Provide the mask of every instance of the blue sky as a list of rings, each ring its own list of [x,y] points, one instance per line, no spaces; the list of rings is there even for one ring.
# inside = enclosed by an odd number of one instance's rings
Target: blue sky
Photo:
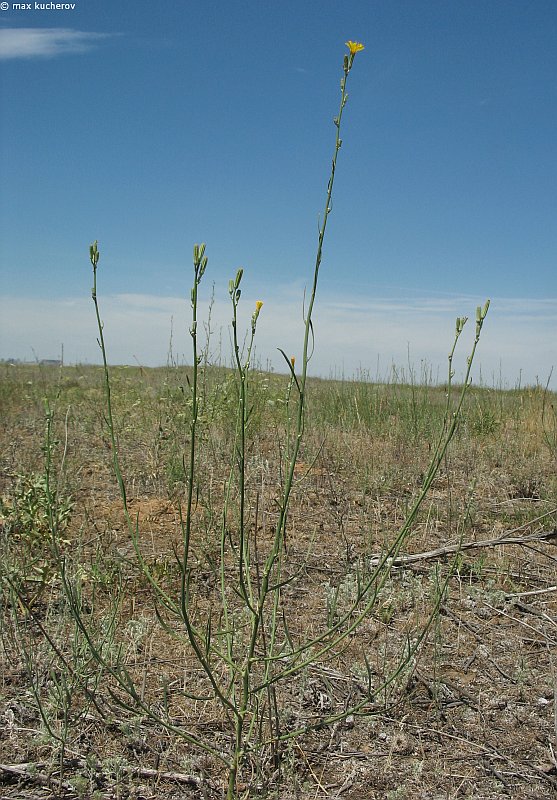
[[[349,0],[213,1],[75,0],[75,9],[0,10],[1,104],[1,216],[0,357],[55,357],[62,341],[67,360],[98,362],[88,260],[88,243],[100,240],[99,288],[112,362],[164,364],[172,325],[174,350],[188,359],[187,319],[193,242],[206,241],[209,264],[203,296],[205,309],[214,281],[213,325],[227,359],[227,280],[243,265],[246,323],[256,298],[266,302],[260,317],[259,356],[281,369],[276,347],[299,354],[304,287],[310,282],[335,133],[332,118],[337,112],[346,39],[365,42],[351,74],[332,213],[327,233],[316,314],[317,348],[312,366],[315,373],[385,372],[391,363],[427,363],[442,377],[457,315],[473,315],[477,304],[491,298],[475,379],[533,382],[546,381],[557,356],[557,7],[553,0]]]

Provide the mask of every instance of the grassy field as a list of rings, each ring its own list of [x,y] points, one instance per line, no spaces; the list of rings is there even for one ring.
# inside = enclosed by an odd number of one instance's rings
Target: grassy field
[[[0,565],[0,780],[5,798],[220,798],[226,794],[226,769],[218,753],[228,754],[235,731],[167,597],[178,603],[186,583],[193,624],[205,628],[198,641],[229,642],[227,626],[234,628],[233,647],[241,645],[246,599],[227,592],[240,522],[238,478],[230,478],[237,456],[238,374],[224,368],[202,368],[187,582],[182,564],[191,420],[191,368],[111,369],[114,424],[133,537],[114,473],[102,369],[94,367],[1,366]],[[239,797],[292,799],[467,798],[554,798],[557,787],[557,397],[539,387],[507,390],[470,387],[456,432],[399,553],[382,565],[365,618],[333,647],[275,683],[258,696],[250,749],[243,752],[235,787]],[[377,385],[365,380],[309,380],[304,437],[295,469],[282,563],[281,629],[292,650],[328,630],[347,631],[356,615],[359,588],[395,540],[423,484],[446,414],[446,387],[392,381]],[[289,377],[256,371],[250,372],[250,400],[244,458],[243,523],[249,543],[249,577],[257,593],[284,483]],[[220,687],[227,686],[224,661],[213,661]],[[222,595],[232,621],[223,621]]]

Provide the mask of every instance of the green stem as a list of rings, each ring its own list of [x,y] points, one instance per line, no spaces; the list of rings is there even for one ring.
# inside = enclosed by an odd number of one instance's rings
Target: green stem
[[[241,676],[242,689],[241,693],[239,713],[236,719],[236,735],[235,758],[238,762],[234,774],[235,783],[240,754],[244,752],[243,731],[244,720],[248,710],[250,695],[259,693],[257,689],[250,690],[250,678],[255,660],[255,654],[264,608],[269,592],[273,590],[271,583],[271,577],[277,566],[278,560],[285,543],[287,512],[294,479],[294,472],[304,431],[305,413],[305,396],[310,342],[310,338],[313,334],[312,315],[315,301],[327,222],[332,209],[331,205],[338,154],[342,143],[340,136],[342,117],[347,100],[346,83],[353,59],[345,59],[344,76],[341,81],[341,98],[338,115],[335,119],[336,139],[330,177],[328,182],[323,222],[319,229],[318,243],[310,298],[306,314],[302,362],[302,373],[298,383],[299,398],[294,441],[292,448],[272,546],[264,566],[257,606],[251,609],[252,613],[250,638]],[[231,282],[230,291],[237,290],[239,281],[238,276],[234,287]],[[232,781],[229,785],[229,798],[233,797]],[[277,575],[274,584],[280,586],[280,575]]]
[[[449,446],[453,438],[460,419],[462,406],[470,384],[470,374],[483,323],[489,304],[488,300],[483,309],[477,309],[476,336],[467,363],[467,369],[456,409],[452,413],[452,419],[445,437],[441,439],[432,459],[419,494],[394,542],[389,548],[369,578],[359,591],[354,603],[336,624],[314,639],[307,641],[298,649],[287,654],[291,662],[313,647],[323,644],[317,652],[311,652],[306,658],[265,680],[252,691],[257,692],[281,680],[289,678],[331,651],[357,629],[372,609],[378,593],[383,586],[389,574],[389,564],[398,554],[411,529],[423,502],[429,491]],[[354,613],[373,587],[373,593],[354,619]],[[284,656],[270,656],[271,661]],[[344,626],[351,618],[352,622],[345,629]]]

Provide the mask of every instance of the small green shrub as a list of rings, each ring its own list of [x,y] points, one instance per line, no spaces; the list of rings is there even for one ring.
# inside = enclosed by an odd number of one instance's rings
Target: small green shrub
[[[12,491],[5,497],[0,499],[0,524],[5,543],[6,560],[3,567],[8,577],[15,585],[18,592],[24,592],[29,603],[35,602],[40,596],[56,571],[51,546],[53,535],[60,536],[68,525],[73,507],[72,497],[49,489],[46,474],[29,473],[17,475]]]

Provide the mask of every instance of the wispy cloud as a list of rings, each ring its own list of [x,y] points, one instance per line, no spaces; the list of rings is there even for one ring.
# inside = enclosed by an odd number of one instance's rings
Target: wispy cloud
[[[316,376],[368,374],[372,379],[387,377],[394,366],[408,370],[409,362],[418,377],[425,371],[432,379],[445,380],[456,316],[470,315],[454,364],[457,379],[462,379],[475,330],[475,308],[484,298],[461,297],[374,299],[344,297],[341,301],[323,294],[316,308],[314,323],[316,345],[310,371]],[[546,381],[554,365],[552,387],[557,389],[557,350],[554,333],[557,326],[557,299],[492,299],[473,373],[474,380],[496,385],[500,380],[508,386]],[[56,357],[63,342],[66,361],[99,363],[100,356],[91,301],[86,298],[37,299],[0,296],[0,356],[24,359]],[[171,334],[174,356],[180,361],[189,362],[189,304],[182,298],[134,294],[123,294],[102,297],[102,310],[110,362],[161,366],[166,362]],[[301,301],[286,286],[265,303],[258,322],[257,357],[261,364],[284,372],[284,364],[277,347],[300,359],[303,330]],[[210,348],[214,358],[229,363],[230,308],[228,298],[215,298],[211,313],[213,337]],[[240,313],[247,328],[256,298],[242,297]]]
[[[0,30],[0,60],[17,59],[49,58],[61,55],[82,53],[90,50],[103,39],[107,38],[110,34],[93,33],[62,28],[9,28]]]

